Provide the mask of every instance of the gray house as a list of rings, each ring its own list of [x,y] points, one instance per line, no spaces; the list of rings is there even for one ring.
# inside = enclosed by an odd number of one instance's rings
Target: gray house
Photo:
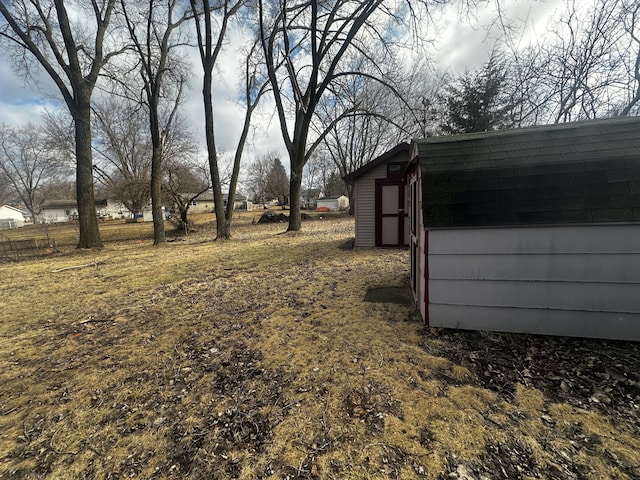
[[[376,247],[406,247],[409,241],[405,189],[404,169],[409,159],[409,143],[402,143],[343,178],[346,182],[353,186],[353,198],[355,205],[355,247],[359,248]]]
[[[441,327],[640,340],[640,117],[627,117],[568,124],[424,139],[413,141],[407,179],[410,202],[410,236],[411,282],[417,304],[427,325]]]

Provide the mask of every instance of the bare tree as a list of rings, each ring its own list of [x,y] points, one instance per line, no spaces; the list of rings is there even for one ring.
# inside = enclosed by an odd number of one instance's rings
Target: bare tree
[[[52,4],[42,1],[13,0],[0,2],[0,13],[4,21],[0,26],[0,36],[14,47],[14,57],[16,66],[28,74],[30,66],[26,51],[35,59],[57,86],[74,121],[75,135],[76,181],[80,232],[78,248],[98,247],[102,245],[96,215],[94,194],[91,125],[91,97],[101,70],[111,57],[121,52],[116,37],[112,35],[111,22],[117,0],[92,0],[88,2],[66,2],[62,0],[53,0]],[[71,4],[74,15],[70,15],[67,3]],[[108,51],[104,51],[107,45],[116,46]]]
[[[224,43],[230,21],[245,4],[245,0],[190,0],[191,12],[195,23],[199,53],[203,70],[203,99],[205,115],[205,132],[215,209],[217,232],[217,238],[230,238],[230,224],[226,218],[224,206],[219,161],[216,147],[212,92],[214,68]]]
[[[548,81],[549,90],[557,107],[553,112],[553,121],[557,123],[597,117],[602,113],[608,103],[608,90],[616,81],[619,69],[620,57],[612,54],[614,47],[621,39],[621,32],[618,27],[620,19],[617,10],[618,0],[598,0],[597,4],[583,15],[575,1],[570,2],[567,13],[561,17],[553,33],[557,40],[552,44],[542,48],[548,59],[541,72],[542,76]]]
[[[598,0],[584,1],[566,0],[563,4],[565,8],[548,26],[548,33],[536,44],[520,50],[508,35],[505,42],[511,54],[507,68],[506,84],[516,101],[515,118],[518,124],[554,123],[616,115],[627,115],[637,112],[640,101],[640,35],[637,17],[640,12],[640,4],[630,0]]]
[[[324,148],[319,148],[311,157],[305,166],[303,174],[302,191],[302,208],[315,208],[317,200],[323,193],[324,179],[328,177],[327,172],[334,168],[333,162],[328,154],[327,155]]]
[[[231,224],[233,216],[237,186],[239,179],[241,162],[243,153],[247,140],[250,129],[253,114],[257,108],[261,99],[266,93],[270,91],[268,78],[261,71],[261,50],[257,39],[244,54],[244,101],[245,115],[242,130],[238,142],[234,157],[228,188],[228,195],[225,213],[225,225],[221,231],[218,226],[217,237],[227,238],[231,238]]]
[[[289,180],[285,169],[279,157],[276,154],[270,153],[265,158],[269,166],[268,172],[266,177],[265,190],[265,195],[278,200],[277,201],[283,210],[289,202],[290,198],[289,191]]]
[[[0,205],[3,205],[11,201],[13,195],[11,186],[10,182],[8,178],[3,171],[0,171]]]
[[[175,49],[181,44],[178,38],[180,26],[189,18],[189,12],[179,0],[150,0],[147,8],[141,11],[122,0],[121,4],[129,34],[137,57],[138,67],[143,84],[144,99],[148,112],[152,148],[151,167],[151,194],[154,230],[154,246],[165,242],[164,217],[162,210],[162,163],[167,136],[178,110],[186,80],[183,66],[175,54]],[[139,28],[138,15],[145,19],[143,26]],[[174,99],[166,106],[166,97]]]
[[[7,180],[13,191],[29,211],[35,222],[41,210],[42,203],[48,199],[54,186],[66,174],[71,172],[70,165],[62,158],[55,156],[56,152],[49,149],[43,131],[32,124],[28,124],[21,128],[10,129],[6,124],[0,124],[0,171]]]
[[[624,40],[617,45],[622,50],[620,53],[622,57],[627,79],[625,83],[625,94],[621,103],[622,107],[619,114],[623,115],[638,114],[640,102],[640,5],[637,1],[630,0],[622,2],[623,16],[622,24],[625,31],[625,36],[629,41]]]
[[[177,208],[180,216],[180,228],[187,232],[192,228],[188,218],[188,212],[191,205],[197,197],[208,190],[210,186],[207,173],[208,167],[194,163],[189,164],[174,160],[165,162],[164,169],[165,173],[164,176],[163,189],[164,193]]]
[[[318,121],[313,126],[319,125],[321,129],[317,132],[320,136],[326,130],[321,148],[323,152],[320,156],[330,158],[332,163],[329,173],[341,177],[351,173],[402,141],[408,135],[402,123],[405,118],[402,111],[408,108],[406,101],[401,98],[398,90],[389,91],[389,83],[383,84],[371,77],[361,77],[351,76],[343,78],[333,86],[331,95],[325,98],[318,106]],[[348,194],[352,211],[354,205],[351,186],[346,184],[338,189]],[[325,186],[329,181],[327,168],[323,169]],[[355,65],[353,70],[363,70]],[[335,118],[342,118],[337,123]],[[346,116],[342,112],[350,112]],[[325,189],[325,195],[329,195]]]
[[[257,203],[265,204],[266,189],[267,177],[271,166],[269,157],[265,156],[257,159],[248,166],[246,174],[246,183],[252,194],[253,200]]]
[[[300,195],[304,167],[316,148],[321,144],[333,125],[353,111],[348,109],[335,117],[330,124],[310,136],[312,123],[316,119],[317,109],[324,96],[329,95],[337,82],[346,77],[364,77],[367,73],[351,70],[351,58],[363,57],[372,65],[381,64],[392,40],[391,36],[405,25],[398,25],[412,9],[406,9],[406,3],[377,0],[336,0],[329,2],[267,2],[259,0],[260,26],[264,52],[283,138],[289,156],[291,208],[288,230],[301,230]],[[425,1],[420,5],[433,4]],[[378,74],[377,79],[383,81]]]
[[[97,120],[94,125],[95,150],[97,157],[95,170],[98,182],[104,186],[111,197],[119,201],[134,214],[141,214],[150,199],[150,177],[152,150],[148,126],[148,117],[140,105],[124,97],[112,96],[97,104],[93,111]]]

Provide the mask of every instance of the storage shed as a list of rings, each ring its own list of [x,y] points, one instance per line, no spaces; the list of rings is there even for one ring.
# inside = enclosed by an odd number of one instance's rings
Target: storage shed
[[[405,193],[406,189],[404,171],[409,159],[409,143],[402,143],[348,175],[343,179],[353,187],[353,198],[355,205],[355,248],[383,247],[404,247],[408,245],[409,235]]]
[[[426,324],[439,327],[635,340],[640,340],[640,117],[626,117],[576,123],[415,140],[411,147],[411,161],[407,174],[410,203],[410,227],[411,286],[418,306]]]

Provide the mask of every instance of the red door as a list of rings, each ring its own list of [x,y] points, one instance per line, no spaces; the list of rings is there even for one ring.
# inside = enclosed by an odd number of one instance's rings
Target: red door
[[[408,236],[406,232],[408,225],[406,220],[407,214],[405,211],[405,183],[401,180],[396,180],[378,179],[376,182],[375,208],[376,216],[375,231],[376,237],[376,246],[385,247],[402,247],[408,245]]]

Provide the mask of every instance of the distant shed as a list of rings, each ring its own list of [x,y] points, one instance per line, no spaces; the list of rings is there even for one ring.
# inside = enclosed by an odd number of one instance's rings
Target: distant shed
[[[405,192],[406,188],[403,173],[409,159],[409,143],[402,143],[343,178],[353,187],[353,197],[355,205],[355,247],[359,248],[380,247],[406,247],[409,241]]]
[[[441,327],[636,340],[640,340],[640,117],[627,117],[585,122],[416,140],[411,147],[411,164],[409,168],[411,284],[417,304],[427,325]]]
[[[338,195],[340,196],[335,196],[318,198],[316,202],[317,207],[318,211],[331,211],[335,212],[348,209],[349,207],[349,200],[347,196],[343,195]]]

